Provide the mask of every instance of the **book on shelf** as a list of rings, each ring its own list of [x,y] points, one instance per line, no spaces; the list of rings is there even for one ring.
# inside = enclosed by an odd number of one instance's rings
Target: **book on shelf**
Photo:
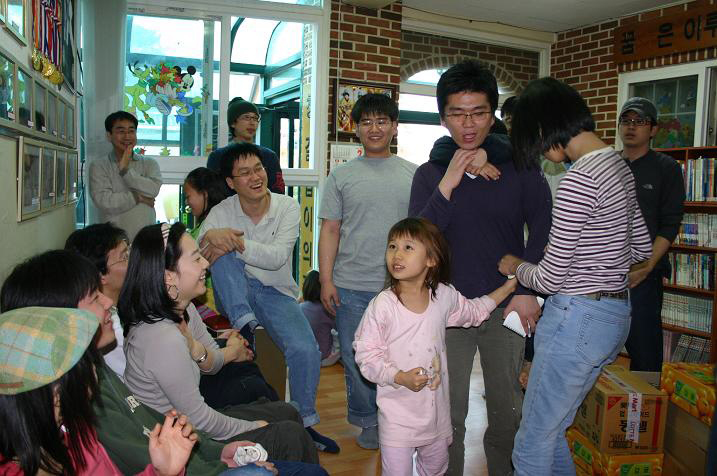
[[[670,360],[672,362],[708,363],[710,360],[710,339],[682,334],[679,339]]]
[[[677,236],[674,243],[677,245],[685,245],[705,247],[717,248],[717,214],[691,213],[685,213]]]
[[[684,295],[665,292],[663,296],[663,304],[661,314],[663,323],[666,324],[706,332],[711,332],[712,310],[712,299]]]
[[[714,289],[714,255],[710,254],[696,253],[687,253],[671,252],[667,255],[672,269],[669,283],[671,284],[701,289],[710,290]]]
[[[679,333],[667,330],[663,330],[663,361],[668,362],[672,362],[672,356],[674,352],[678,342],[680,335]]]
[[[697,159],[690,159],[679,162],[683,172],[685,183],[686,201],[717,201],[717,184],[715,180],[715,167],[717,164],[717,159],[713,158],[701,158]]]

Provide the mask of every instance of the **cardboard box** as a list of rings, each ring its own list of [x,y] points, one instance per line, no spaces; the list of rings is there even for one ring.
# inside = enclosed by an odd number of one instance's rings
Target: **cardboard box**
[[[686,474],[701,475],[705,473],[710,427],[703,422],[697,419],[671,401],[668,405],[664,450],[686,470]]]
[[[570,428],[565,434],[575,463],[577,475],[592,476],[596,475],[605,476],[636,476],[640,475],[661,476],[662,472],[664,456],[662,453],[646,454],[632,454],[624,455],[604,454],[598,451],[588,438],[574,428]]]
[[[573,425],[601,452],[607,454],[636,454],[661,453],[663,446],[666,414],[668,397],[665,392],[655,388],[623,367],[613,365],[605,367],[595,384],[586,397],[578,411]]]
[[[699,419],[708,425],[712,425],[716,398],[714,372],[714,364],[667,363],[663,363],[661,379],[661,389],[668,394],[671,402],[683,409],[694,417]]]

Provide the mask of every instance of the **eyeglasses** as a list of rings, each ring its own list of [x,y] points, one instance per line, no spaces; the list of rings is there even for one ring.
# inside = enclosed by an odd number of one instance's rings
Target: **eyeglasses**
[[[364,128],[369,129],[374,125],[381,129],[388,127],[392,123],[391,119],[387,118],[380,118],[376,119],[363,119],[359,121],[359,125]]]
[[[232,178],[247,178],[254,174],[259,175],[264,171],[265,171],[265,169],[262,165],[258,165],[251,169],[243,169],[236,175],[232,175]]]
[[[261,120],[261,116],[253,114],[247,114],[243,115],[240,115],[238,119],[242,121],[249,122],[254,122],[259,123]]]
[[[131,244],[127,243],[127,247],[120,256],[119,259],[111,263],[107,263],[107,268],[119,263],[128,262],[130,254],[131,248]]]
[[[644,119],[640,118],[636,119],[635,119],[624,118],[620,119],[619,124],[626,127],[631,126],[638,126],[651,125],[651,121],[648,119]]]
[[[476,111],[478,112],[454,113],[445,114],[445,117],[450,121],[456,123],[465,123],[466,118],[470,118],[474,122],[480,122],[484,121],[488,119],[492,113],[489,111]]]

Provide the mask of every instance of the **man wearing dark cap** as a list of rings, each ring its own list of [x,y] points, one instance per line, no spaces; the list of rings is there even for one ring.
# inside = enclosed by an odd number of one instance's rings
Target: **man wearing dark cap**
[[[680,167],[674,159],[650,148],[650,141],[657,133],[657,111],[653,103],[642,97],[632,97],[622,106],[619,118],[619,133],[624,147],[622,154],[633,173],[635,179],[638,202],[653,242],[651,258],[632,269],[628,276],[631,292],[632,320],[626,347],[631,359],[631,370],[642,371],[660,371],[663,358],[663,339],[661,323],[661,312],[663,296],[662,278],[670,276],[670,267],[666,254],[677,234],[682,220],[685,195],[683,176]]]
[[[255,136],[261,117],[256,105],[240,97],[236,97],[229,102],[227,113],[227,120],[233,142],[243,142],[254,143]],[[285,186],[279,160],[275,152],[257,144],[261,152],[261,161],[266,171],[268,180],[267,186],[271,192],[285,194]],[[212,152],[208,158],[207,167],[220,174],[221,158],[227,148],[223,147]]]

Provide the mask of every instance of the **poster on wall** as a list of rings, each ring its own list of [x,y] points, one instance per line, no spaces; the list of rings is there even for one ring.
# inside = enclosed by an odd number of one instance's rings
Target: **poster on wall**
[[[392,98],[396,98],[396,86],[391,85],[351,81],[341,79],[337,79],[335,84],[334,93],[334,130],[340,139],[345,140],[355,136],[356,125],[350,115],[352,109],[356,101],[365,94],[374,93],[384,94]]]
[[[17,221],[22,221],[33,217],[39,215],[40,211],[40,182],[41,160],[41,148],[37,145],[20,136],[18,140],[18,159],[17,176],[18,180],[17,213]]]
[[[42,183],[40,200],[41,210],[46,210],[54,206],[56,194],[55,189],[56,183],[55,156],[56,150],[52,148],[44,147],[42,153],[41,181]]]

